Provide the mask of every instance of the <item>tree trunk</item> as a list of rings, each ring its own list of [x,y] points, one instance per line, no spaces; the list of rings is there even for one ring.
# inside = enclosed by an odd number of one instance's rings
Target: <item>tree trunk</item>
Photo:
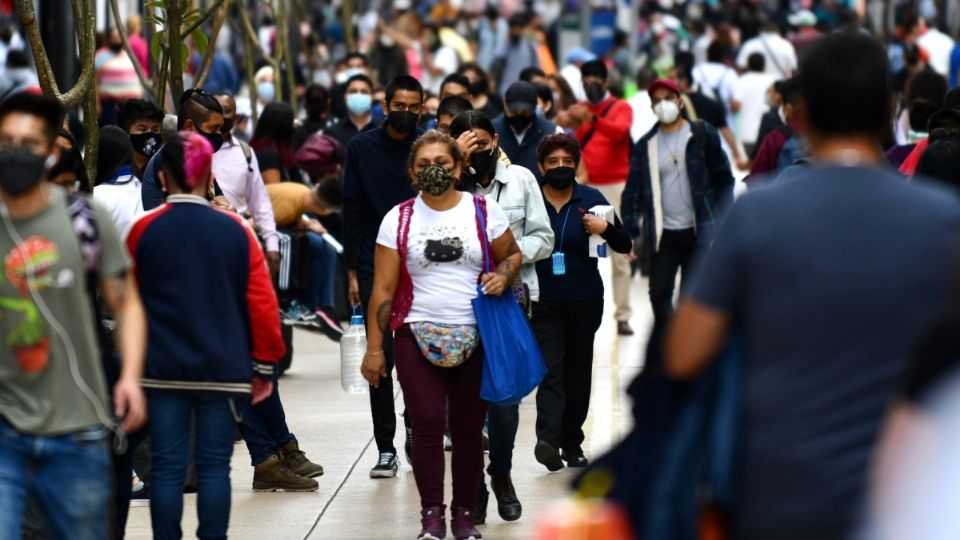
[[[227,15],[227,7],[222,7],[219,11],[214,13],[213,25],[207,48],[197,69],[197,74],[194,87],[202,87],[210,73],[214,56],[216,49],[216,42]]]
[[[353,0],[343,0],[342,8],[343,12],[344,37],[348,51],[356,51],[356,41],[353,30],[354,30],[353,22],[354,4]]]
[[[179,101],[184,92],[183,83],[183,56],[182,52],[183,40],[181,36],[183,8],[186,4],[178,0],[168,0],[167,5],[166,31],[167,43],[166,59],[169,66],[168,77],[170,87],[171,99],[175,111],[179,111],[180,105]]]
[[[241,24],[237,24],[231,18],[230,22],[232,30],[238,35],[243,36],[244,46],[244,56],[246,68],[247,82],[251,95],[250,99],[251,105],[251,120],[255,129],[258,116],[257,111],[258,105],[256,97],[255,71],[255,63],[254,54],[256,47],[258,47],[257,43],[251,41],[248,36],[241,27]],[[237,6],[240,11],[245,9],[240,0],[237,0]]]
[[[283,46],[282,55],[277,55],[285,67],[286,82],[289,94],[288,97],[288,102],[293,110],[296,118],[297,102],[297,98],[295,90],[294,63],[293,65],[290,42],[289,19],[289,14],[287,10],[287,4],[288,0],[277,0],[279,7],[278,18],[278,27],[277,31],[278,41],[282,40]]]

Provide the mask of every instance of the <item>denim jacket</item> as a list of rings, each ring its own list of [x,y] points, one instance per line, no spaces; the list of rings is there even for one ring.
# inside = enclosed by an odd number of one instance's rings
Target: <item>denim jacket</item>
[[[535,263],[550,256],[554,243],[554,235],[539,186],[534,176],[527,168],[517,165],[506,165],[501,161],[497,161],[495,177],[486,188],[478,187],[479,193],[497,201],[508,217],[511,231],[518,242],[522,255],[521,280],[529,287],[531,301],[539,301],[539,287]]]
[[[686,170],[694,201],[695,227],[699,243],[706,244],[719,224],[720,214],[733,200],[734,179],[729,161],[721,145],[717,129],[707,123],[702,123],[707,148],[701,148],[703,141],[696,135],[697,129],[691,124],[691,135],[686,144]],[[639,218],[644,217],[645,244],[652,254],[657,252],[663,229],[663,220],[658,152],[658,135],[660,127],[658,122],[633,148],[627,182],[621,202],[621,213],[626,228],[635,239],[640,235]]]

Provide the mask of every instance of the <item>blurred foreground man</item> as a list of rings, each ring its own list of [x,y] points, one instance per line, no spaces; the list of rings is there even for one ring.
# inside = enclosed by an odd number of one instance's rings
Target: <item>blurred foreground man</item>
[[[960,230],[960,205],[952,195],[921,182],[908,183],[884,169],[878,139],[890,117],[887,58],[881,44],[864,35],[834,34],[812,46],[801,67],[802,117],[807,128],[814,167],[788,181],[745,194],[727,214],[667,335],[665,360],[668,373],[677,378],[692,378],[705,370],[732,333],[742,337],[742,455],[737,472],[740,490],[732,537],[740,539],[833,539],[850,537],[862,515],[868,466],[882,419],[920,337],[947,296],[955,234]]]

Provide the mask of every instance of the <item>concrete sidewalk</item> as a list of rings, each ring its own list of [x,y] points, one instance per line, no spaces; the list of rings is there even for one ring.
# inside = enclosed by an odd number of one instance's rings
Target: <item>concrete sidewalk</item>
[[[281,539],[414,539],[419,531],[419,500],[411,467],[403,459],[403,424],[399,417],[396,444],[401,451],[402,465],[397,479],[371,480],[367,473],[377,460],[367,395],[349,395],[341,391],[339,383],[339,347],[322,336],[298,331],[295,337],[295,358],[291,370],[281,379],[280,389],[290,428],[309,458],[325,467],[325,475],[319,478],[320,490],[314,493],[254,493],[251,489],[253,471],[246,448],[241,442],[235,446],[231,475],[233,489],[230,537],[240,539],[276,538]],[[596,340],[591,409],[585,428],[587,439],[584,448],[588,458],[599,455],[631,429],[630,405],[623,391],[640,369],[651,320],[646,279],[633,281],[632,301],[635,314],[632,323],[638,335],[627,339],[616,336],[608,277],[609,265],[600,267],[608,286],[606,314]],[[533,458],[536,409],[533,395],[523,402],[512,477],[525,512],[518,522],[504,523],[497,514],[495,498],[491,495],[487,524],[479,528],[485,539],[531,538],[539,516],[553,504],[569,496],[568,483],[574,472],[567,469],[551,474]],[[151,538],[149,509],[145,507],[131,508],[126,538],[142,539]],[[186,538],[196,536],[196,495],[186,495],[182,527]],[[402,396],[397,396],[397,413],[402,411]],[[450,495],[449,471],[446,479],[448,504]]]

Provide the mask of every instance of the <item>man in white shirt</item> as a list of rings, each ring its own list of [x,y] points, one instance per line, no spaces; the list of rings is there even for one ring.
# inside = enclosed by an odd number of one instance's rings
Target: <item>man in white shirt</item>
[[[748,155],[752,153],[750,148],[762,142],[757,140],[760,124],[763,116],[769,108],[767,101],[767,95],[770,88],[776,81],[775,76],[765,73],[765,57],[759,53],[754,53],[748,59],[748,71],[740,77],[737,95],[737,99],[741,104],[739,124],[739,138],[747,148]]]
[[[230,203],[242,215],[249,215],[253,220],[266,245],[265,254],[272,275],[276,275],[279,270],[280,263],[279,242],[271,202],[264,185],[255,154],[244,148],[242,143],[233,137],[231,133],[236,116],[236,103],[233,97],[225,93],[215,96],[223,109],[224,122],[222,130],[224,142],[220,150],[213,154],[212,170],[219,186]]]
[[[765,59],[765,72],[773,76],[778,80],[788,79],[797,68],[797,56],[793,45],[780,35],[780,30],[776,22],[770,21],[765,24],[760,34],[744,43],[737,56],[737,66],[742,69],[747,69],[747,60],[752,53],[761,53]]]
[[[737,98],[739,81],[739,77],[735,71],[722,62],[727,48],[716,39],[707,49],[707,62],[696,66],[693,71],[694,81],[702,90],[724,106],[728,126],[735,126],[735,115],[740,111],[741,103]]]
[[[954,40],[948,35],[940,31],[935,27],[928,27],[925,21],[921,18],[920,23],[920,35],[917,39],[917,44],[929,54],[929,65],[938,73],[945,76],[948,74],[950,67],[950,58],[954,45]]]
[[[583,87],[580,71],[582,64],[596,59],[596,55],[584,48],[578,46],[571,50],[567,56],[567,65],[561,69],[560,74],[567,82],[572,90],[576,98],[577,102],[582,102],[587,100]]]

